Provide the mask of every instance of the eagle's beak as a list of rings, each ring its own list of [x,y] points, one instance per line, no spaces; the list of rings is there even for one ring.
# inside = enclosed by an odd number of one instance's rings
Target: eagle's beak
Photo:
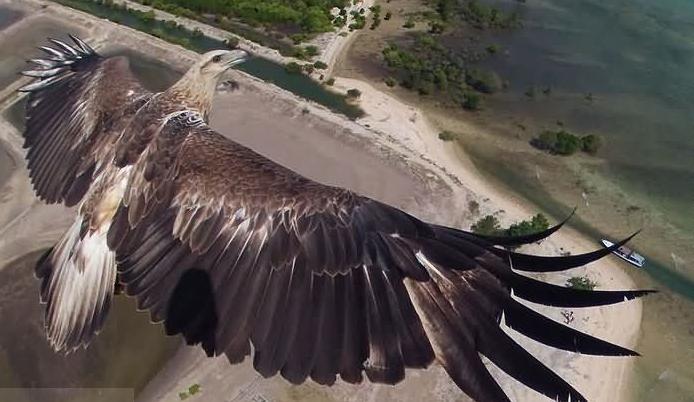
[[[249,58],[249,53],[245,51],[239,49],[230,50],[223,58],[227,68],[231,68],[245,61]]]

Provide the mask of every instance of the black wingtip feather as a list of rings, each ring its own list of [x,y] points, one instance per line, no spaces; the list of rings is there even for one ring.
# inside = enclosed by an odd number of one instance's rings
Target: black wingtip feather
[[[506,302],[504,309],[506,325],[515,330],[543,344],[565,350],[585,354],[607,356],[640,356],[637,352],[602,340],[568,327],[546,317],[510,298]]]
[[[513,272],[508,278],[508,282],[515,295],[525,300],[549,306],[562,307],[587,307],[613,304],[633,299],[656,292],[655,290],[635,290],[613,291],[592,291],[559,286],[539,281],[533,279]]]
[[[510,252],[506,250],[498,249],[494,248],[490,250],[499,257],[506,258],[510,258],[513,269],[529,272],[554,272],[561,271],[582,266],[595,261],[608,255],[631,240],[635,236],[639,233],[638,231],[628,237],[610,247],[600,249],[587,253],[568,256],[541,256]]]
[[[478,338],[478,346],[481,353],[507,374],[536,391],[554,400],[564,402],[584,402],[588,400],[567,382],[538,360],[514,341],[499,327],[490,323],[479,328],[482,332]]]

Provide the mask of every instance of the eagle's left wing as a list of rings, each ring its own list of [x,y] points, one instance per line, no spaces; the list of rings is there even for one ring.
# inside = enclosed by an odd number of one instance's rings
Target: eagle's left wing
[[[26,108],[26,127],[24,133],[27,163],[30,177],[37,196],[48,203],[62,203],[71,207],[83,200],[90,189],[95,189],[101,185],[113,158],[113,147],[123,130],[152,95],[140,85],[130,70],[127,57],[102,57],[88,45],[76,37],[72,37],[73,45],[52,38],[53,47],[40,47],[47,54],[42,58],[32,59],[33,68],[21,73],[38,79],[19,90],[29,93]],[[105,245],[105,229],[96,230],[94,223],[82,210],[68,231],[56,245],[36,266],[36,276],[41,279],[40,301],[46,303],[45,322],[48,337],[54,349],[70,351],[80,346],[85,346],[102,327],[111,304],[116,274],[114,253]]]
[[[631,355],[635,353],[564,326],[539,314],[514,300],[509,292],[538,303],[559,306],[589,306],[615,303],[649,293],[645,291],[581,291],[539,282],[510,270],[508,258],[486,241],[455,229],[427,224],[395,208],[343,189],[315,183],[212,131],[195,112],[180,112],[169,120],[134,166],[125,194],[108,233],[109,246],[116,251],[118,268],[127,293],[137,297],[139,307],[149,309],[155,321],[163,320],[168,333],[181,333],[189,343],[200,343],[209,355],[226,354],[230,361],[239,362],[253,350],[253,365],[264,377],[279,374],[296,384],[310,377],[320,384],[332,384],[338,375],[347,382],[360,382],[364,373],[371,381],[392,384],[403,380],[406,368],[422,368],[437,360],[462,390],[478,401],[500,402],[509,400],[481,362],[479,352],[517,380],[556,400],[584,401],[580,393],[508,337],[498,324],[503,312],[509,326],[545,344],[572,351],[603,355]],[[520,265],[564,269],[594,260],[612,251],[607,249],[592,254],[550,259],[514,254]]]
[[[83,41],[71,35],[74,44],[70,45],[58,40],[50,39],[55,47],[39,47],[46,53],[46,57],[29,60],[36,65],[21,74],[39,79],[19,89],[29,93],[26,109],[26,128],[24,134],[29,174],[38,197],[49,203],[64,203],[68,206],[76,205],[83,197],[91,185],[99,164],[109,163],[111,145],[117,140],[121,130],[128,124],[137,111],[152,94],[142,87],[129,69],[128,59],[122,56],[102,57]]]

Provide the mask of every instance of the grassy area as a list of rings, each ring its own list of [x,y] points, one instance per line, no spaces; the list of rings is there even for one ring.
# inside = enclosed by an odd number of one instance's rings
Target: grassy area
[[[180,45],[191,50],[201,53],[211,50],[223,48],[227,46],[225,42],[205,36],[199,31],[192,31],[172,21],[164,21],[156,19],[153,12],[144,12],[128,8],[122,4],[116,4],[107,0],[53,0],[56,2],[120,24],[125,25],[160,38],[168,42]]]
[[[349,0],[228,0],[224,1],[214,0],[139,0],[144,4],[152,5],[158,8],[164,8],[177,14],[184,15],[199,15],[210,14],[223,18],[235,18],[249,24],[278,30],[278,31],[310,34],[329,31],[333,29],[333,17],[330,12],[335,7],[342,9],[349,5]]]
[[[521,25],[518,15],[514,12],[508,13],[474,0],[461,1],[457,0],[433,0],[426,3],[428,10],[409,14],[403,28],[415,30],[397,39],[397,43],[389,43],[382,51],[383,60],[389,71],[386,79],[392,87],[396,81],[403,87],[423,95],[435,94],[446,102],[453,103],[466,110],[479,110],[482,106],[484,97],[501,90],[507,85],[495,72],[479,66],[479,62],[500,53],[498,45],[479,39],[478,31],[492,29],[498,30],[515,28]]]
[[[434,35],[426,33],[416,33],[412,43],[403,45],[391,44],[382,50],[382,54],[385,62],[390,71],[388,79],[396,81],[404,88],[417,92],[421,95],[442,94],[449,100],[468,110],[477,110],[480,106],[482,93],[490,94],[499,90],[502,85],[501,80],[494,72],[481,70],[470,65],[463,59],[440,43]]]
[[[59,3],[86,12],[101,18],[107,19],[152,35],[200,53],[216,49],[228,47],[231,43],[206,36],[198,30],[190,30],[172,21],[165,21],[156,19],[153,12],[144,12],[128,8],[123,5],[113,3],[107,0],[94,1],[90,0],[53,0]],[[347,102],[346,96],[324,89],[322,85],[302,74],[296,74],[286,71],[285,66],[262,58],[254,58],[237,68],[266,81],[271,82],[306,99],[319,103],[336,112],[343,114],[352,119],[363,116],[363,110],[357,106]]]
[[[347,20],[346,9],[350,5],[350,0],[228,0],[224,1],[214,0],[135,0],[145,5],[148,5],[175,15],[197,20],[202,22],[234,33],[261,45],[276,49],[283,55],[304,59],[310,57],[304,48],[297,45],[319,33],[331,31],[338,27],[344,26]],[[354,22],[350,25],[351,29],[362,29],[366,22],[362,12],[355,11],[352,16]],[[330,13],[335,7],[339,10],[336,16]]]

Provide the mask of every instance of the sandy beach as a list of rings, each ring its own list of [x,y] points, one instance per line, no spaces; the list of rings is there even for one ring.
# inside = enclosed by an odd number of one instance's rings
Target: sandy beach
[[[536,213],[527,202],[492,185],[484,179],[459,149],[437,139],[438,131],[417,108],[406,104],[362,81],[337,77],[335,87],[339,91],[357,87],[362,93],[359,103],[368,115],[355,122],[240,72],[231,72],[231,76],[239,82],[240,90],[218,93],[210,124],[220,132],[307,176],[322,182],[344,186],[397,206],[423,219],[467,229],[480,215],[495,213],[504,225],[528,217]],[[179,400],[178,393],[195,383],[202,385],[200,400],[219,401],[299,400],[303,401],[420,400],[452,401],[467,400],[437,365],[425,371],[408,373],[407,379],[396,387],[368,384],[356,386],[340,383],[336,387],[324,388],[310,382],[300,386],[292,386],[280,378],[261,380],[248,361],[231,367],[224,358],[207,359],[200,349],[183,346],[137,397],[138,401]],[[23,160],[20,133],[6,121],[0,120],[0,143],[17,166],[0,189],[0,270],[10,260],[48,246],[57,239],[71,219],[72,213],[60,207],[43,205],[34,199]],[[628,385],[633,359],[589,357],[551,349],[512,333],[517,340],[576,387],[591,401],[629,401]],[[48,11],[39,9],[42,2],[31,0],[21,4],[36,13],[49,13],[56,18],[68,20],[88,30],[88,39],[99,48],[111,43],[135,47],[142,52],[179,68],[187,65],[196,57],[193,53],[149,36],[51,3]],[[641,319],[641,301],[632,302],[601,308],[575,309],[573,327],[626,347],[634,346]],[[570,276],[585,274],[599,283],[601,289],[626,289],[634,287],[632,281],[609,257],[587,267],[544,277],[548,281],[562,285]],[[541,244],[525,247],[523,251],[547,255],[584,252],[595,248],[594,242],[571,230],[564,230]],[[511,399],[519,401],[541,401],[546,399],[494,370]],[[541,311],[557,321],[562,321],[561,309],[545,308]],[[327,61],[333,66],[344,46],[336,46]],[[10,95],[4,92],[0,104],[8,106]],[[479,211],[470,211],[469,204],[474,201],[479,205]],[[19,3],[3,0],[0,5]]]

